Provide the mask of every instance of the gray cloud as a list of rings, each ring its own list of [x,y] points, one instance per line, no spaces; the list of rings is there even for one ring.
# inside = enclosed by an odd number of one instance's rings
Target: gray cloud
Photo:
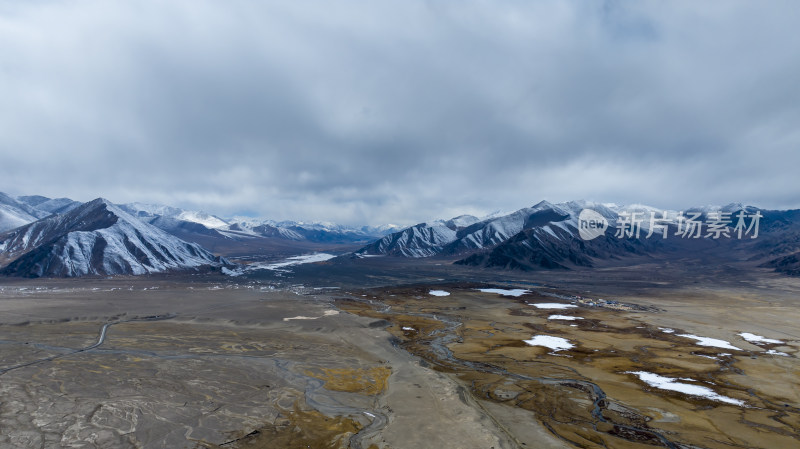
[[[794,170],[800,163],[800,94],[795,79],[800,70],[800,43],[794,30],[800,14],[794,2],[502,2],[344,1],[331,5],[318,2],[182,1],[141,1],[7,2],[0,8],[0,190],[89,199],[101,195],[118,202],[149,201],[207,210],[222,215],[246,212],[274,218],[325,219],[348,223],[415,222],[467,212],[478,213],[523,207],[544,198],[554,201],[582,198],[622,203],[641,202],[672,208],[739,201],[770,207],[800,207],[800,188]]]

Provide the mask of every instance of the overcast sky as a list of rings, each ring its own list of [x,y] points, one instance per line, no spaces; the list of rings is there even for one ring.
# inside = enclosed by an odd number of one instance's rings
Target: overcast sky
[[[506,1],[287,1],[221,0],[49,1],[0,2],[0,191],[89,200],[101,195],[115,202],[154,202],[226,215],[247,214],[277,219],[328,220],[351,224],[412,223],[466,213],[480,214],[529,206],[543,199],[553,202],[582,199],[680,209],[695,205],[741,202],[772,208],[800,208],[800,10],[796,1]]]

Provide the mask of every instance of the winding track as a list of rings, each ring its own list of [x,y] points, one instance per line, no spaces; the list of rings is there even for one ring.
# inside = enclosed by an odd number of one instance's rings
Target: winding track
[[[14,370],[46,362],[76,354],[92,350],[102,345],[105,341],[107,334],[108,328],[114,325],[128,322],[143,321],[158,321],[171,319],[175,317],[175,314],[167,314],[163,315],[156,315],[126,319],[103,324],[99,333],[98,340],[93,344],[82,348],[71,350],[67,352],[46,357],[24,363],[3,368],[0,368],[0,376]]]

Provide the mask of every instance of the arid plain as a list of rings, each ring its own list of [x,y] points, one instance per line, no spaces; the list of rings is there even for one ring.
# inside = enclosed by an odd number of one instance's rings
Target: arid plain
[[[462,269],[433,261],[413,268],[387,262],[341,267],[334,263],[310,264],[289,273],[234,278],[215,275],[3,282],[0,292],[0,447],[351,448],[492,448],[557,447],[785,448],[800,446],[799,311],[800,281],[763,270],[708,272],[687,267],[641,265],[592,271],[517,273]],[[348,279],[336,275],[342,269],[352,274]]]

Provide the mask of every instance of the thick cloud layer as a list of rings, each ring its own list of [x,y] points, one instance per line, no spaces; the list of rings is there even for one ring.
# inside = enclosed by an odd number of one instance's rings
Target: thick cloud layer
[[[294,2],[214,1],[42,1],[3,2],[0,10],[0,190],[88,200],[101,195],[118,202],[157,202],[225,214],[246,213],[280,219],[322,219],[350,223],[415,222],[452,215],[524,207],[544,199],[558,201],[582,198],[621,203],[638,202],[673,208],[737,201],[768,207],[800,207],[800,185],[797,181],[800,148],[800,43],[796,31],[800,10],[794,1],[750,2],[586,2],[392,1]]]

